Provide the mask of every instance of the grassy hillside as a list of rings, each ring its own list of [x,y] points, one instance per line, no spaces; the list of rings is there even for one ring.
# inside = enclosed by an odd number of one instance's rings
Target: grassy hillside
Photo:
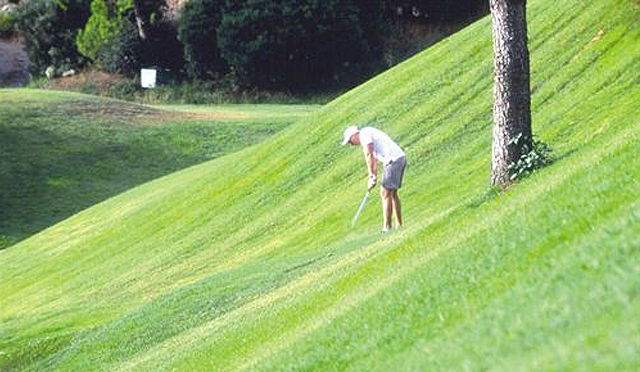
[[[90,206],[135,186],[183,168],[209,160],[261,141],[312,110],[313,106],[283,105],[229,106],[169,107],[165,110],[77,94],[35,90],[0,90],[0,211],[0,249],[66,218]]]
[[[0,253],[0,370],[11,371],[636,371],[640,366],[640,302],[640,229],[639,108],[640,58],[637,2],[625,0],[565,1],[531,0],[529,10],[534,132],[555,149],[556,161],[499,196],[489,190],[492,89],[490,23],[487,18],[332,102],[307,120],[299,121],[263,143],[145,184],[82,212]],[[409,164],[402,194],[407,227],[387,235],[379,234],[380,202],[369,203],[356,229],[348,227],[367,182],[361,151],[337,146],[344,126],[370,123],[390,133],[407,151]]]

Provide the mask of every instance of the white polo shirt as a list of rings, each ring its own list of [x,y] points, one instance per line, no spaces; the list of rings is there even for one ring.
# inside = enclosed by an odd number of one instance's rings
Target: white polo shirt
[[[373,145],[374,157],[386,165],[406,155],[404,152],[386,133],[372,127],[366,127],[359,130],[361,146],[365,147],[372,143]]]

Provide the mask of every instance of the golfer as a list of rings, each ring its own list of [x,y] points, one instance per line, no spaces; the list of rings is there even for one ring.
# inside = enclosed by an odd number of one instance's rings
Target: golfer
[[[372,190],[377,183],[377,175],[378,161],[382,162],[384,166],[383,179],[381,187],[381,193],[383,212],[383,222],[382,231],[387,232],[391,227],[392,217],[392,213],[395,213],[397,228],[403,225],[400,200],[397,190],[401,188],[406,162],[405,152],[385,133],[377,129],[370,127],[366,127],[359,129],[355,126],[350,126],[344,132],[342,144],[358,145],[362,146],[369,175],[368,184],[368,191]]]

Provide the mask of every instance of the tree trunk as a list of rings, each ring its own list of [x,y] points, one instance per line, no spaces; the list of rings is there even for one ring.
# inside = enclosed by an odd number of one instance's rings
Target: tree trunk
[[[139,36],[141,40],[146,40],[147,36],[146,27],[147,26],[146,21],[144,18],[139,6],[134,0],[134,13]]]
[[[530,86],[529,55],[527,43],[526,0],[490,0],[494,54],[495,81],[494,92],[494,123],[492,153],[492,167],[491,180],[492,186],[500,185],[505,187],[510,181],[511,171],[508,165],[516,163],[521,156],[532,148],[532,139],[530,101]]]

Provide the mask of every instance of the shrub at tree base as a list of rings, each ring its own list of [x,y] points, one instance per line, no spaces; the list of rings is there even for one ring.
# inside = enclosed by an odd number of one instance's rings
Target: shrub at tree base
[[[509,164],[508,168],[510,176],[510,181],[519,180],[532,173],[538,169],[551,164],[554,162],[553,155],[553,151],[549,145],[534,137],[532,140],[532,144],[531,148],[525,144],[524,148],[524,152],[517,161]],[[510,145],[519,145],[522,141],[522,135],[520,134],[510,142]]]

